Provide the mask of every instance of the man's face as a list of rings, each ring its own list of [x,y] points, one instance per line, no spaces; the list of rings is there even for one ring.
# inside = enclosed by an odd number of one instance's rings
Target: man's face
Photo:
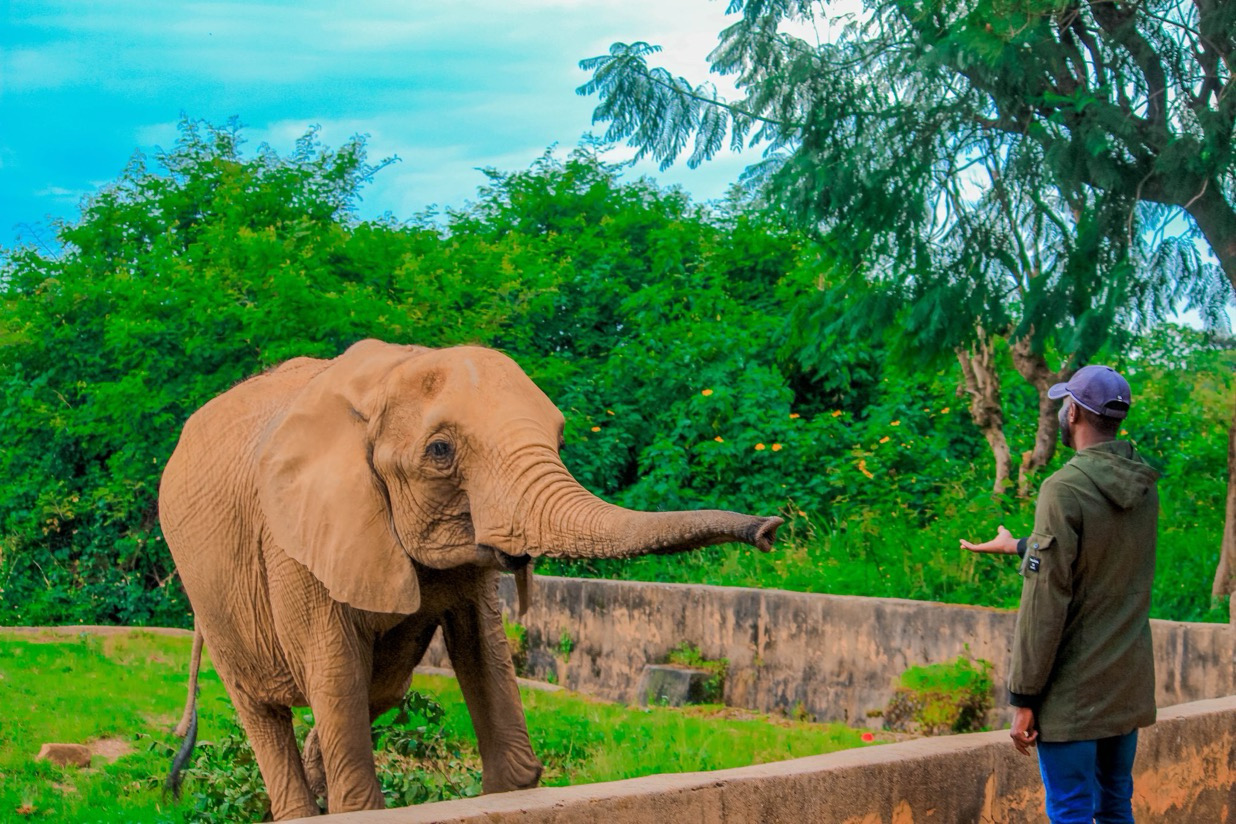
[[[1058,413],[1060,440],[1065,447],[1073,448],[1072,435],[1069,419],[1069,414],[1072,401],[1070,397],[1066,396]]]

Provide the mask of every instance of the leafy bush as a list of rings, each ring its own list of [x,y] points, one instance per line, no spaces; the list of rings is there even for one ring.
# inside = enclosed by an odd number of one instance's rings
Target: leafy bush
[[[434,698],[414,690],[405,695],[400,704],[375,720],[372,731],[378,777],[388,808],[479,795],[482,783],[476,757],[466,758],[458,742],[447,737],[444,726],[445,710]],[[218,741],[199,743],[192,766],[185,770],[185,787],[192,801],[195,820],[207,822],[270,821],[270,804],[256,760],[241,725],[234,719]],[[297,725],[297,738],[302,747],[308,727]]]
[[[728,659],[705,659],[697,647],[689,642],[683,642],[669,653],[667,659],[668,663],[705,671],[710,674],[708,678],[701,686],[696,703],[724,703],[724,688],[729,664]]]
[[[984,729],[985,719],[994,702],[990,662],[963,655],[951,662],[922,666],[911,666],[899,676],[898,685],[884,714],[886,729],[932,735],[978,731]]]

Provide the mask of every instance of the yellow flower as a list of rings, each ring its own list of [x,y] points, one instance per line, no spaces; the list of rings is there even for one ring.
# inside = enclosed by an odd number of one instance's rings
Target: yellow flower
[[[612,410],[608,409],[606,409],[606,414],[613,416],[615,414]]]
[[[891,424],[889,425],[894,427],[899,426],[900,422],[900,420],[895,420],[890,423]]]
[[[1123,436],[1127,436],[1128,434],[1128,430],[1126,429],[1121,429],[1119,433]]]
[[[766,449],[765,444],[761,443],[757,443],[754,448],[757,451],[762,451]]]
[[[832,412],[832,417],[838,417],[842,415],[843,414],[842,410],[836,410]]]
[[[870,479],[874,479],[874,476],[867,467],[864,459],[860,459],[857,464],[858,469],[867,477]]]
[[[947,406],[940,410],[940,414],[948,414],[950,411],[950,407],[947,407]]]
[[[771,447],[772,451],[776,452],[782,450],[782,445],[779,443],[774,443]]]
[[[706,397],[713,395],[713,390],[710,388],[706,388],[701,391],[701,394]]]
[[[886,443],[890,440],[890,436],[883,436],[879,441],[880,444]]]
[[[722,437],[717,435],[714,439],[714,440],[719,443],[723,443],[724,441]]]
[[[800,414],[798,413],[790,413],[789,415],[790,419],[796,419],[800,418]]]
[[[599,426],[593,426],[590,431],[597,432],[601,431],[601,427]]]

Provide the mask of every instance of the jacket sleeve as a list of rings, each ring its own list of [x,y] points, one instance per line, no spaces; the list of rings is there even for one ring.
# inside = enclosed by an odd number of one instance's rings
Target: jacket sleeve
[[[1050,479],[1043,485],[1036,508],[1035,523],[1021,567],[1023,589],[1017,618],[1008,685],[1011,705],[1037,709],[1053,668],[1073,594],[1073,568],[1077,553],[1081,524],[1080,507],[1074,494],[1063,484]]]

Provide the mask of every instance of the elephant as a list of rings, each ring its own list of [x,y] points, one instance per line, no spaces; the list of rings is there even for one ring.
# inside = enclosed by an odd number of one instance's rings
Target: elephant
[[[295,358],[237,385],[205,404],[188,419],[161,479],[158,508],[162,529],[206,645],[251,743],[277,820],[320,814],[317,797],[323,784],[329,813],[382,808],[385,804],[375,772],[370,730],[373,719],[400,701],[435,631],[440,627],[477,736],[484,793],[534,787],[543,769],[531,746],[500,612],[497,587],[500,571],[514,572],[523,600],[533,557],[610,558],[682,551],[724,542],[742,542],[770,551],[781,519],[723,511],[637,512],[606,503],[577,482],[561,461],[565,417],[509,356],[480,346],[430,348],[363,340],[333,359]],[[290,707],[310,706],[316,723],[302,757],[294,739]]]

